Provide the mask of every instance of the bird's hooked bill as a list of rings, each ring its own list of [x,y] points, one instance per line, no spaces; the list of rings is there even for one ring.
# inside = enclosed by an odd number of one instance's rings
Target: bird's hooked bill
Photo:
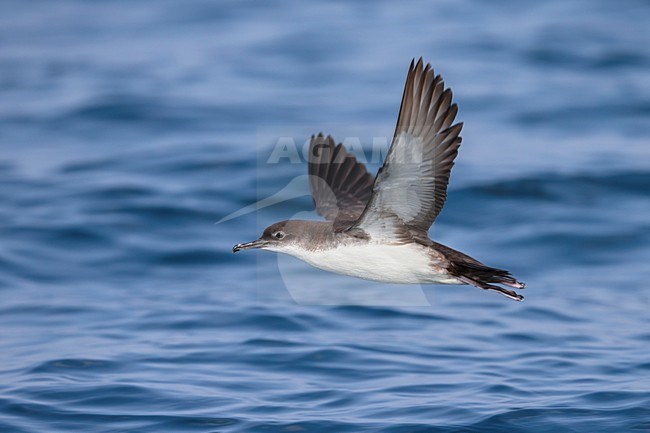
[[[261,239],[257,239],[257,240],[246,243],[241,243],[237,244],[233,247],[232,252],[235,253],[241,250],[252,249],[260,248],[266,245],[267,241]]]

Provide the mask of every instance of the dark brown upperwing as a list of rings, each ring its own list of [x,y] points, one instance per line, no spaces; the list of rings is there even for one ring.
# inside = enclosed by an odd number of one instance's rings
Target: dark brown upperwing
[[[367,171],[364,165],[356,160],[355,156],[346,150],[342,144],[336,145],[331,136],[324,137],[322,133],[312,137],[310,142],[308,171],[310,180],[310,187],[317,213],[328,220],[333,221],[335,230],[344,230],[357,220],[365,208],[372,192],[374,179]]]

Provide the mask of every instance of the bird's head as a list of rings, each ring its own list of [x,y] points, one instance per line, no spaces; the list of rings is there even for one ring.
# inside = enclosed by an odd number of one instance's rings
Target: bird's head
[[[307,233],[306,226],[307,221],[288,220],[275,223],[266,228],[260,238],[251,242],[237,244],[232,248],[233,253],[243,250],[250,249],[265,249],[280,252],[285,252],[293,246],[304,243],[307,240],[305,234]]]

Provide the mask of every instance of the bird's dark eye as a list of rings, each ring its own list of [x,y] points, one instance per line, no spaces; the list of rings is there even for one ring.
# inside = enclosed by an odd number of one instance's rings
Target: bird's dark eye
[[[277,232],[273,235],[276,239],[281,239],[285,237],[285,234],[283,232],[279,231]]]

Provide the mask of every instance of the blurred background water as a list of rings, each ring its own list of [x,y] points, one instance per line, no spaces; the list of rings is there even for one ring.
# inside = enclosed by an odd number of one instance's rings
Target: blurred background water
[[[650,5],[645,1],[544,1],[336,2],[166,1],[2,1],[0,17],[0,432],[268,432],[451,431],[624,432],[650,431],[650,73]],[[281,266],[273,254],[230,254],[233,243],[254,239],[267,224],[313,208],[306,196],[216,225],[214,221],[279,190],[307,170],[305,164],[263,164],[280,129],[300,143],[321,129],[339,139],[356,133],[365,147],[393,132],[408,63],[419,55],[430,61],[454,90],[464,124],[463,145],[452,176],[449,199],[432,232],[436,239],[513,273],[528,283],[523,304],[469,287],[425,287],[426,307],[401,303],[401,287],[375,285],[318,271],[292,260]]]

